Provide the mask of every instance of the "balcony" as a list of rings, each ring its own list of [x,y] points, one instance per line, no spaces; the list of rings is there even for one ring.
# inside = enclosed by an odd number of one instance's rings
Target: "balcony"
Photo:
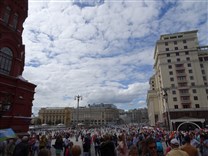
[[[176,72],[176,75],[179,76],[186,76],[185,70],[184,72]]]
[[[189,89],[189,86],[187,85],[182,85],[178,84],[178,89]]]
[[[181,99],[181,104],[187,104],[191,103],[191,100],[190,99],[186,99],[185,101],[185,99]]]
[[[183,112],[186,111],[184,112],[197,111],[208,111],[208,107],[203,107],[197,108],[193,107],[195,108],[180,108],[176,109],[172,108],[169,109],[170,112]]]
[[[176,80],[180,83],[187,82],[187,80],[185,79],[178,79]]]
[[[190,95],[187,91],[186,93],[180,92],[179,94],[182,96],[190,96]]]
[[[175,68],[177,70],[185,70],[185,68],[183,64],[177,65],[176,63]]]

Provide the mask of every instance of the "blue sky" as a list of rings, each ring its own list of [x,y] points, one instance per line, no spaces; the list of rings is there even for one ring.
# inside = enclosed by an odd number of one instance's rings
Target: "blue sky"
[[[153,57],[155,44],[161,35],[171,33],[194,30],[199,30],[198,34],[200,45],[208,45],[208,2],[205,0],[109,0],[76,0],[72,1],[68,0],[29,0],[29,4],[28,17],[24,23],[23,42],[25,45],[26,56],[23,77],[33,83],[37,85],[35,96],[33,103],[33,112],[36,114],[41,107],[55,107],[60,106],[64,107],[68,106],[72,107],[76,107],[76,102],[73,97],[77,95],[82,95],[83,99],[80,103],[81,106],[96,103],[110,103],[114,104],[119,108],[127,110],[146,107],[146,97],[149,86],[149,78],[154,74],[153,67],[154,62]]]

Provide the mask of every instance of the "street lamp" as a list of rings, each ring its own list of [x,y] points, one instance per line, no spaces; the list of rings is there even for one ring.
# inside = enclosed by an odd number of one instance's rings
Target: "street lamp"
[[[74,97],[74,100],[77,100],[77,123],[76,123],[78,127],[79,114],[79,101],[82,100],[82,96],[78,95]]]
[[[167,114],[167,116],[169,128],[170,132],[172,129],[172,124],[170,118],[170,114],[168,100],[168,95],[166,90],[165,89],[161,90],[164,92],[162,93],[163,99],[165,99],[166,108]]]

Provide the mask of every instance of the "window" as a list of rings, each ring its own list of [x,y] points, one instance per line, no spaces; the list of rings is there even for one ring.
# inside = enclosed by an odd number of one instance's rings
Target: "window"
[[[172,69],[172,65],[169,65],[168,68],[171,69]]]
[[[174,90],[173,89],[172,94],[176,94],[176,91]]]
[[[193,73],[193,71],[191,69],[187,71],[189,71],[189,73]]]
[[[177,101],[177,97],[173,97],[173,101]]]
[[[179,56],[179,52],[176,52],[176,56]]]
[[[165,46],[168,46],[168,42],[165,42]]]
[[[177,58],[177,62],[180,62],[180,58]]]
[[[208,61],[208,57],[204,57],[204,60],[207,61]]]
[[[197,108],[200,108],[200,105],[199,104],[195,104],[196,109]]]
[[[182,80],[186,80],[186,76],[178,76],[177,78],[179,81]]]
[[[202,74],[205,74],[205,70],[201,70]]]
[[[1,74],[5,74],[8,75],[10,73],[12,62],[13,53],[12,52],[9,48],[5,47],[4,47],[0,49],[0,72]]]
[[[166,48],[166,51],[169,51],[169,48]]]
[[[174,45],[177,45],[177,41],[174,41]]]
[[[174,108],[177,109],[178,109],[178,105],[174,105]]]
[[[196,89],[193,89],[192,91],[193,93],[197,93]]]
[[[190,97],[188,96],[183,96],[182,95],[181,100],[190,100]]]
[[[183,105],[183,108],[189,108],[189,106],[187,105]]]
[[[178,50],[178,47],[175,47],[175,50]]]
[[[191,86],[195,86],[195,83],[193,82],[192,81]]]
[[[183,40],[183,43],[187,43],[186,40]]]
[[[16,29],[18,24],[18,17],[19,17],[17,13],[15,13],[13,19],[13,28]]]
[[[174,81],[174,77],[173,79],[171,76],[170,81]]]
[[[167,54],[167,57],[170,57],[170,54]]]
[[[208,94],[208,89],[206,89],[206,94]]]
[[[169,71],[169,75],[173,75],[173,72],[171,71]]]
[[[185,46],[184,45],[184,49],[187,49],[189,47]]]
[[[191,63],[188,63],[187,66],[190,67],[191,67]]]
[[[184,89],[180,90],[181,95],[182,94],[184,94],[188,93],[188,89]]]
[[[189,51],[187,51],[186,50],[185,55],[189,55]]]
[[[190,76],[190,80],[194,80],[194,77],[192,76]]]
[[[194,96],[194,100],[198,100],[198,97],[196,96]]]
[[[171,59],[168,59],[167,62],[170,63],[171,61]]]
[[[200,67],[203,68],[204,67],[203,64],[200,64]]]
[[[11,8],[7,6],[4,13],[3,20],[6,24],[8,24],[11,10]]]
[[[203,80],[206,81],[207,80],[206,76],[203,76]]]
[[[190,57],[187,57],[186,60],[189,61],[190,61]]]
[[[175,84],[171,84],[171,87],[174,88],[175,86]]]
[[[200,56],[199,61],[202,62],[203,60],[202,56],[201,58]]]

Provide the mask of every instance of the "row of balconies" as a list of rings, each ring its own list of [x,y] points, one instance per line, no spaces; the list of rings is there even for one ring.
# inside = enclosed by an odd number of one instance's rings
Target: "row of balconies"
[[[202,107],[198,108],[181,108],[179,109],[169,108],[170,113],[171,112],[180,112],[187,111],[185,112],[194,111],[208,111],[208,107]]]

